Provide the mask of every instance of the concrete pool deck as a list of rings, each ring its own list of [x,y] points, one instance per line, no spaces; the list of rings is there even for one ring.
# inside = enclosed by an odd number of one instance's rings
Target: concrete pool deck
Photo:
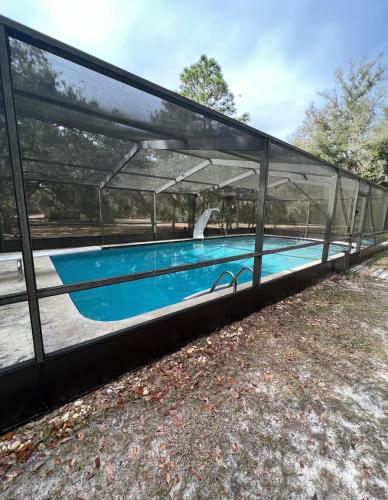
[[[233,293],[232,287],[208,294],[119,321],[97,321],[86,318],[78,310],[68,294],[60,295],[39,300],[43,338],[45,350],[48,353],[120,330],[151,321],[166,315]],[[27,301],[0,307],[0,369],[33,358],[34,354]],[[35,259],[35,269],[38,288],[61,285],[62,282],[49,257],[40,257]],[[25,290],[25,281],[19,282],[15,262],[2,262],[0,269],[0,294],[20,292]],[[320,260],[316,260],[262,278],[263,283],[292,273],[320,263]],[[241,291],[251,286],[251,281],[238,286],[237,291]],[[340,253],[330,257],[331,260],[344,255]]]

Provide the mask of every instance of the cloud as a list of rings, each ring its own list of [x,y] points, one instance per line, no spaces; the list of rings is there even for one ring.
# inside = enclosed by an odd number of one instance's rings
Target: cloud
[[[174,0],[32,0],[0,0],[0,11],[16,20],[175,91],[179,88],[179,75],[183,67],[196,61],[202,53],[215,57],[222,67],[227,81],[235,94],[239,113],[247,111],[251,114],[251,125],[285,140],[300,123],[307,105],[316,97],[316,91],[330,86],[333,71],[337,66],[346,64],[350,57],[357,59],[365,55],[377,55],[387,41],[384,20],[388,14],[388,3],[377,1],[367,5],[358,0],[345,0],[339,3],[334,0],[319,3],[302,0],[287,2],[280,0],[241,0],[238,4],[233,0],[197,0],[193,2],[181,2]]]
[[[314,72],[308,72],[306,58],[290,60],[287,53],[284,49],[285,39],[283,35],[277,32],[262,35],[250,57],[229,69],[227,76],[231,87],[236,93],[236,98],[240,111],[249,111],[251,118],[251,124],[263,131],[283,139],[288,137],[302,120],[307,105],[316,98],[316,92],[320,84]]]
[[[99,56],[111,59],[114,55],[119,53],[119,49],[126,37],[127,32],[131,30],[141,10],[141,2],[132,0],[128,2],[121,0],[69,0],[65,2],[57,0],[35,0],[30,23],[35,25],[39,30],[85,51],[93,53],[97,51]]]

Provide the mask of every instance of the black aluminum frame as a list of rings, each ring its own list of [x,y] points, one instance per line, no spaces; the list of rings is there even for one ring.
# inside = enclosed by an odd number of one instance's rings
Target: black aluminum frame
[[[334,260],[328,260],[329,247],[332,242],[332,228],[338,189],[338,180],[341,175],[359,180],[357,176],[245,124],[209,109],[190,100],[4,17],[0,16],[0,70],[10,159],[19,221],[27,291],[0,297],[0,306],[20,302],[28,302],[35,356],[34,360],[0,370],[0,399],[7,410],[0,413],[0,433],[75,397],[125,372],[176,348],[191,339],[196,334],[202,334],[225,321],[234,320],[272,300],[304,287],[322,277],[328,272],[339,269],[378,248],[378,243],[363,250],[357,245],[357,253],[349,254],[354,236],[361,242],[364,235],[367,207],[365,211],[361,234],[353,236],[354,214],[349,239],[348,255]],[[256,240],[254,252],[231,257],[200,262],[147,272],[123,275],[112,278],[37,289],[25,193],[22,162],[15,108],[15,98],[10,63],[9,35],[107,76],[192,111],[249,134],[262,145],[259,189],[256,204]],[[38,300],[72,292],[239,260],[254,257],[253,284],[251,288],[174,313],[162,318],[76,345],[54,353],[45,353],[44,348]],[[271,143],[301,154],[334,170],[336,183],[328,208],[324,241],[315,241],[271,251],[263,251],[264,225],[269,165],[269,150]],[[261,284],[261,261],[263,255],[323,244],[322,262],[305,270]],[[155,192],[151,221],[153,238],[156,239],[157,196]],[[130,160],[126,157],[99,187],[100,193],[112,177]],[[386,192],[384,188],[369,182],[369,201],[372,185]],[[203,324],[201,332],[187,326]],[[70,376],[67,368],[70,363],[74,370]],[[137,153],[136,147],[129,156]],[[373,236],[387,231],[377,231]],[[202,321],[192,321],[195,316]]]

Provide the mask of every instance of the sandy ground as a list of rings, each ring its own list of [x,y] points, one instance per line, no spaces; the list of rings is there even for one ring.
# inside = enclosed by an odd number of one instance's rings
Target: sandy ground
[[[349,274],[327,279],[318,285],[237,322],[103,388],[5,436],[0,441],[0,498],[128,498],[133,499],[166,498],[232,498],[382,499],[388,497],[387,466],[387,395],[388,282],[359,274]],[[388,257],[387,252],[374,259],[369,267],[388,267]]]

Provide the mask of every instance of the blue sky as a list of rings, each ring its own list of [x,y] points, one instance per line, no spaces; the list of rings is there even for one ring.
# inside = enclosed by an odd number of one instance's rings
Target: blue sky
[[[279,138],[287,139],[303,119],[305,109],[312,100],[317,100],[316,92],[332,86],[332,75],[336,67],[347,64],[351,58],[357,60],[376,56],[385,51],[384,60],[388,62],[388,0],[190,0],[61,0],[0,0],[0,13],[173,90],[179,88],[179,75],[183,67],[196,61],[202,53],[215,57],[221,65],[225,76],[235,94],[239,112],[249,111],[252,125]]]

